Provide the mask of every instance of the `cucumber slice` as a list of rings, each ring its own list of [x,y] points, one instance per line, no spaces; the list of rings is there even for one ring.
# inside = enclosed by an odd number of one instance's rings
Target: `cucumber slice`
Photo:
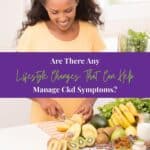
[[[68,149],[71,150],[79,150],[79,145],[77,141],[77,140],[73,141],[69,141],[67,145]]]
[[[93,137],[86,137],[85,141],[86,139],[86,146],[93,146],[95,142],[95,138]]]
[[[86,141],[83,137],[79,136],[81,137],[78,137],[77,142],[78,140],[79,147],[82,148],[86,147]]]

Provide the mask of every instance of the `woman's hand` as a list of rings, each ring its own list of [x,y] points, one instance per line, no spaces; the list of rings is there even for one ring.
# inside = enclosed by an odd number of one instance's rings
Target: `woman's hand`
[[[64,112],[61,106],[54,100],[47,98],[48,99],[44,98],[39,98],[41,99],[32,99],[35,101],[39,103],[41,107],[47,114],[56,118],[61,117]]]
[[[95,102],[95,99],[86,99],[88,100],[84,100],[79,107],[78,109],[77,107],[77,111],[76,109],[75,113],[80,114],[82,114],[84,119],[86,120],[84,121],[86,121],[90,120],[93,114],[93,106]]]

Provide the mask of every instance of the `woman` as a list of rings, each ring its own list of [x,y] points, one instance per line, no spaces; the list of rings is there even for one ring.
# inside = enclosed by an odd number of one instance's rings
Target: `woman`
[[[104,49],[104,43],[100,36],[96,27],[96,25],[102,25],[102,23],[99,19],[101,11],[98,5],[92,0],[34,0],[31,9],[27,15],[27,22],[24,24],[22,29],[21,29],[17,48],[19,51],[34,52],[95,52]],[[60,117],[64,114],[68,117],[72,116],[73,113],[81,113],[86,121],[92,117],[93,111],[92,107],[95,101],[95,98],[59,98],[33,98],[31,117],[31,122],[36,122],[45,121]]]

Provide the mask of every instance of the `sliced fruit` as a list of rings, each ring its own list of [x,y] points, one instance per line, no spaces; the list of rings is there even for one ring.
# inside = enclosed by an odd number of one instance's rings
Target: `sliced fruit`
[[[122,115],[124,114],[118,114],[119,118],[120,119],[122,123],[122,127],[127,128],[129,125],[130,127],[130,124],[127,119]]]
[[[108,120],[108,122],[110,127],[114,127],[115,126],[111,118]]]
[[[61,140],[60,141],[61,146],[60,150],[67,150],[67,141],[63,139]]]
[[[72,115],[71,120],[75,122],[76,123],[78,123],[82,125],[84,122],[85,124],[85,121],[82,115],[80,114],[73,114],[73,117]]]
[[[78,137],[77,141],[79,145],[80,148],[84,148],[86,145],[86,141],[83,137],[79,136],[81,137]]]
[[[122,115],[121,111],[120,110],[116,105],[113,109],[113,113],[116,113]]]
[[[67,145],[68,149],[71,150],[79,150],[79,145],[77,141],[69,141]]]
[[[127,128],[129,125],[130,127],[130,124],[123,114],[122,113],[118,107],[114,107],[114,108],[113,112],[114,110],[115,114],[116,112],[119,118],[122,123],[122,127]]]
[[[106,127],[108,124],[108,122],[106,118],[102,116],[99,115],[99,114],[95,114],[97,115],[94,115],[90,121],[91,124],[96,128]]]
[[[113,114],[112,114],[111,118],[115,126],[121,125],[120,124],[118,118],[117,118],[115,113]]]
[[[67,124],[63,123],[61,124],[56,127],[57,129],[57,131],[62,132],[66,132],[69,128],[70,126]]]
[[[132,114],[124,104],[120,104],[119,107],[122,112],[127,119],[131,124],[134,124],[135,123],[135,119],[133,115]]]
[[[59,144],[57,146],[57,150],[61,150],[62,145],[61,142],[56,143]]]
[[[75,122],[69,119],[65,119],[64,123],[69,126],[71,127]]]
[[[96,138],[97,136],[97,131],[95,127],[91,124],[87,123],[89,124],[84,124],[82,127],[82,136],[86,138],[87,137],[91,137]]]
[[[135,107],[132,102],[128,102],[127,104],[126,102],[126,105],[131,113],[135,116],[138,116],[138,113]]]
[[[126,128],[126,126],[122,120],[123,119],[119,118],[119,115],[115,112],[114,114],[116,119],[117,119],[121,127],[122,126],[124,128]]]
[[[54,138],[52,139],[48,142],[48,150],[56,150],[57,149],[58,150],[59,146],[59,143],[57,139]]]
[[[57,143],[58,145],[57,146],[57,150],[61,150],[62,145],[61,140]],[[58,141],[58,140],[57,139],[57,141]]]
[[[129,127],[125,129],[125,132],[127,136],[132,135],[132,136],[136,136],[137,135],[137,131],[135,127],[133,126],[129,126]]]
[[[74,124],[69,128],[65,134],[65,138],[71,139],[74,140],[78,138],[81,132],[81,125],[77,123]]]
[[[95,138],[93,137],[86,137],[85,141],[86,139],[86,146],[93,146],[95,142]]]

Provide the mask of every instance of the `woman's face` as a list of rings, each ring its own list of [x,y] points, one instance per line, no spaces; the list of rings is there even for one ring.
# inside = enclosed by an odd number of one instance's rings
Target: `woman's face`
[[[77,1],[75,0],[46,0],[46,2],[45,7],[48,13],[49,17],[51,21],[59,30],[63,31],[67,31],[72,25],[74,23],[76,12]]]

